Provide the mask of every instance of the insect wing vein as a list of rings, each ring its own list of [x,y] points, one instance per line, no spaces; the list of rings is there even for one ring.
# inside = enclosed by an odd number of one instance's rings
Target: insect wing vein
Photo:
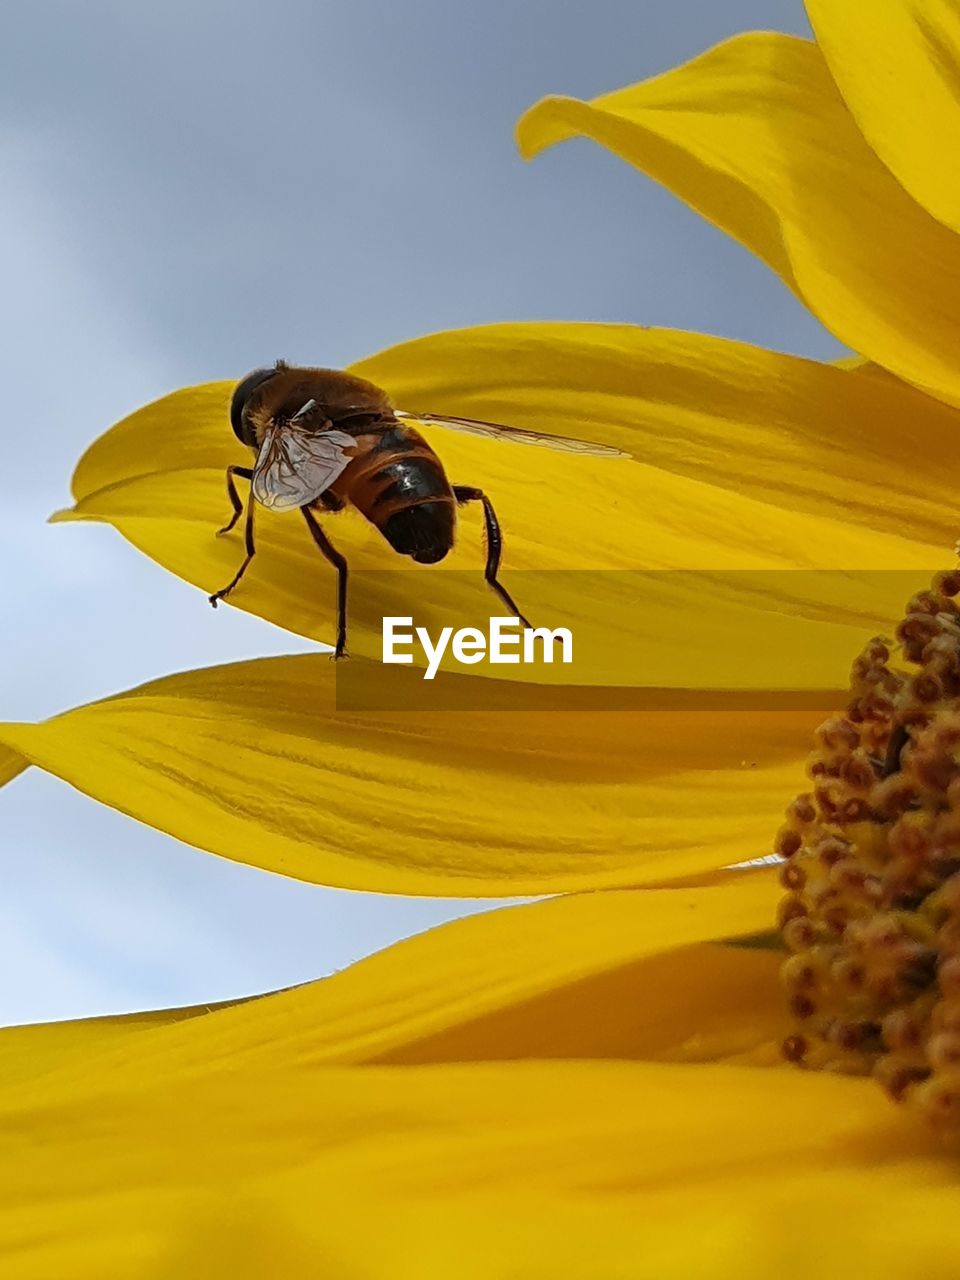
[[[418,414],[396,410],[397,418],[411,419],[465,433],[530,445],[545,447],[564,452],[573,452],[588,455],[614,457],[631,456],[615,447],[581,440],[575,438],[549,434],[493,422],[426,413]]]
[[[267,428],[254,469],[253,494],[257,501],[267,508],[278,511],[290,510],[307,505],[319,496],[341,475],[352,459],[352,455],[346,451],[357,443],[353,437],[342,431],[310,432],[288,424]]]

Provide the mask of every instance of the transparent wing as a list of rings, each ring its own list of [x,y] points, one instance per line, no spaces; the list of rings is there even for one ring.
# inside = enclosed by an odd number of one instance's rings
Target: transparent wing
[[[479,420],[424,413],[416,414],[395,410],[395,417],[437,425],[466,433],[531,445],[547,447],[556,450],[598,456],[631,456],[614,447],[563,436],[546,434],[531,430]]]
[[[322,432],[308,431],[292,422],[268,428],[255,463],[252,487],[255,499],[269,509],[283,511],[305,506],[327,489],[344,471],[354,456],[355,438],[345,432],[334,430]]]

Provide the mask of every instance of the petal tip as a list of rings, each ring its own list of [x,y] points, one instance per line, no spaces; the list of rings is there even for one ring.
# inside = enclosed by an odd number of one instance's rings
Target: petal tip
[[[534,159],[540,152],[570,136],[570,131],[564,127],[557,109],[560,105],[578,101],[562,95],[550,95],[539,100],[526,110],[516,123],[514,132],[516,145],[521,158],[527,161]]]
[[[81,518],[74,507],[68,507],[56,510],[48,516],[47,523],[52,524],[72,522]]]

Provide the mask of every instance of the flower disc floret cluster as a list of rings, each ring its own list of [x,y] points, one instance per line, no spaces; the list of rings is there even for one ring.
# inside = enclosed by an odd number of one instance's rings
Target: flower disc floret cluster
[[[915,595],[896,631],[897,646],[881,638],[872,641],[854,663],[847,711],[819,726],[808,767],[813,789],[794,799],[776,843],[784,862],[780,878],[789,893],[779,909],[783,938],[792,954],[783,967],[783,979],[798,1029],[783,1042],[784,1056],[804,1066],[861,1074],[872,1073],[895,1099],[916,1108],[945,1136],[960,1141],[960,607],[960,571],[937,575],[930,590]]]

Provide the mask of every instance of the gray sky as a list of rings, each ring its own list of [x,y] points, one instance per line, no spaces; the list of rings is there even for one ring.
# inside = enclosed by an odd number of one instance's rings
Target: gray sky
[[[513,151],[512,124],[525,107],[549,91],[588,97],[657,72],[740,30],[763,27],[808,34],[801,0],[488,0],[272,0],[36,1],[5,12],[0,101],[4,197],[0,207],[6,430],[0,545],[4,574],[0,639],[0,719],[35,719],[174,670],[304,648],[298,639],[232,609],[210,610],[201,593],[167,575],[103,526],[46,526],[48,512],[66,503],[71,467],[87,443],[128,410],[182,384],[231,376],[277,358],[336,366],[422,332],[482,322],[538,318],[636,322],[709,331],[825,359],[840,349],[767,270],[666,194],[593,145],[575,141],[525,166]],[[0,1023],[223,998],[311,979],[406,934],[471,909],[471,903],[393,899],[324,890],[218,860],[139,826],[33,770],[0,793]]]

